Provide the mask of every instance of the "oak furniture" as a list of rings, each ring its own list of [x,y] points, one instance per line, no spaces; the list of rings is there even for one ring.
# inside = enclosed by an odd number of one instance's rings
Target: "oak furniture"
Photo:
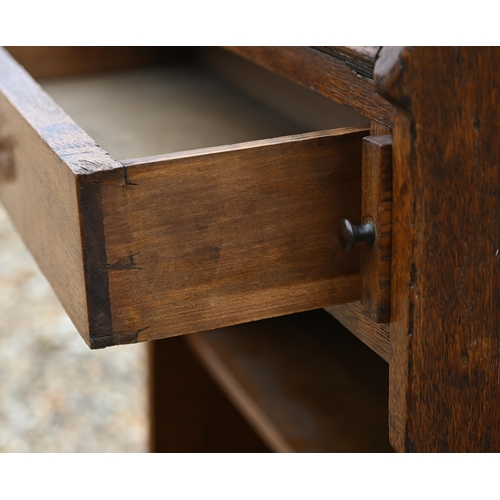
[[[150,340],[151,450],[162,451],[389,451],[389,441],[396,451],[439,452],[500,451],[499,412],[498,267],[500,244],[495,222],[499,208],[496,87],[499,48],[371,47],[229,47],[221,51],[155,48],[12,48],[0,54],[0,199],[81,334],[91,349]],[[269,116],[247,129],[248,139],[229,145],[190,146],[188,151],[153,150],[118,161],[92,139],[32,80],[150,67],[183,68],[188,62],[195,68],[205,67],[294,118],[293,133],[274,135]],[[305,125],[309,97],[280,102],[261,67],[356,111],[363,118],[336,128]],[[196,72],[190,81],[184,72],[179,86],[192,86],[205,97],[195,103],[219,99],[212,83]],[[155,91],[137,84],[137,95]],[[134,121],[135,102],[130,101],[130,122]],[[169,142],[162,136],[154,143],[161,147]],[[161,72],[154,75],[157,82],[167,77]],[[194,132],[195,119],[184,133]],[[247,99],[245,110],[257,106]],[[104,112],[95,123],[105,123]]]

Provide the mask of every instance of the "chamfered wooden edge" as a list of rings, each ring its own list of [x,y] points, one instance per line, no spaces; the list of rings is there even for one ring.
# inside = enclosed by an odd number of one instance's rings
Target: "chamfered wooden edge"
[[[361,252],[361,267],[362,283],[361,302],[364,307],[365,315],[373,321],[379,323],[388,323],[390,319],[391,244],[392,228],[392,139],[391,135],[372,135],[363,139],[362,204],[362,223],[371,222],[375,229],[375,240],[372,244],[363,246]]]
[[[3,179],[2,200],[14,223],[82,337],[92,347],[99,347],[99,341],[90,340],[105,337],[111,331],[105,250],[102,226],[102,211],[99,185],[94,185],[90,177],[96,172],[123,168],[121,164],[102,149],[52,100],[20,65],[4,49],[0,49],[0,90],[6,115],[1,117],[2,125],[0,132],[12,147],[14,175]],[[49,228],[61,233],[68,232],[54,242]],[[47,227],[48,231],[35,231],[36,226]],[[61,246],[54,252],[56,244]]]
[[[499,101],[497,89],[500,63],[500,49],[488,47],[407,47],[382,51],[375,67],[376,89],[396,106],[393,123],[394,151],[392,298],[391,312],[390,417],[389,425],[391,442],[397,451],[445,452],[500,452],[498,323],[500,319],[498,293],[499,288],[498,259],[500,249],[498,181]]]
[[[295,82],[310,88],[339,103],[352,107],[360,114],[385,126],[390,126],[391,120],[391,107],[387,101],[375,92],[372,79],[358,72],[349,65],[349,61],[353,61],[354,50],[343,52],[341,57],[339,50],[330,53],[310,47],[227,47],[225,48],[248,59]]]

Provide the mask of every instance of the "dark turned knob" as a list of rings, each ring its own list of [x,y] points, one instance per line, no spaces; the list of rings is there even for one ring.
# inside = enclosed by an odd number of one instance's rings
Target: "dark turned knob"
[[[364,241],[369,244],[373,243],[375,239],[375,230],[372,223],[368,222],[362,225],[352,225],[347,219],[343,219],[340,224],[339,231],[339,237],[342,245],[346,251],[350,251],[356,242]]]

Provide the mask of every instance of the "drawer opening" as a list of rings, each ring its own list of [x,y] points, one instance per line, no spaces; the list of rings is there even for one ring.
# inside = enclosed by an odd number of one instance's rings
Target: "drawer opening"
[[[360,203],[361,140],[369,129],[354,126],[367,121],[350,113],[342,130],[323,130],[330,121],[335,128],[340,124],[329,100],[323,100],[325,113],[318,122],[291,109],[285,117],[279,115],[280,104],[270,109],[255,100],[276,101],[264,96],[267,88],[279,93],[270,82],[253,83],[235,55],[204,48],[197,54],[192,54],[181,64],[160,64],[130,69],[112,67],[113,71],[61,77],[40,79],[41,85],[79,126],[83,136],[64,150],[73,133],[67,121],[50,129],[52,134],[64,129],[65,137],[43,137],[48,128],[23,108],[20,114],[29,122],[48,171],[27,172],[30,165],[40,162],[38,149],[27,158],[18,179],[45,185],[52,174],[58,177],[41,199],[33,189],[34,212],[55,218],[48,237],[33,235],[28,214],[15,208],[13,218],[35,256],[45,273],[79,331],[92,348],[157,339],[359,300],[359,253],[344,254],[337,246],[336,225],[340,218],[358,219]],[[2,192],[3,203],[19,206],[19,190],[15,184]],[[63,231],[54,215],[54,209],[64,221],[72,229]],[[45,200],[68,196],[57,208]],[[238,87],[246,87],[246,93],[230,88],[221,75]],[[62,160],[71,168],[64,171],[56,164]],[[50,254],[55,241],[61,246],[57,253]],[[84,131],[104,149],[95,148]]]
[[[145,51],[140,60],[132,59],[129,64],[136,67],[119,69],[117,62],[108,55],[109,63],[115,65],[102,71],[88,69],[84,74],[66,75],[63,68],[52,70],[52,76],[41,73],[40,83],[46,92],[102,147],[115,158],[120,160],[153,156],[176,152],[344,127],[369,127],[369,121],[346,106],[342,106],[223,49],[206,47],[197,49],[165,48],[163,53]]]

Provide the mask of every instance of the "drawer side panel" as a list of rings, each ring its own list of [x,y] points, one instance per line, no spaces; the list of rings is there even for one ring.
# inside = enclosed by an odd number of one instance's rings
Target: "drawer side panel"
[[[89,319],[96,317],[92,291],[96,283],[94,270],[99,268],[99,262],[95,258],[96,245],[104,250],[103,231],[96,234],[88,222],[94,218],[102,227],[102,212],[99,204],[88,202],[90,191],[82,191],[79,187],[81,179],[90,178],[92,173],[101,169],[108,170],[122,166],[96,144],[40,87],[12,58],[5,50],[0,49],[0,200],[7,210],[16,228],[75,325],[86,342],[90,344]],[[101,283],[106,283],[107,276],[105,266]],[[100,202],[100,192],[90,197]],[[103,328],[107,331],[111,329],[109,320]],[[81,212],[80,208],[89,209],[88,213]],[[87,292],[92,295],[88,301]]]
[[[17,230],[72,320],[84,337],[88,337],[87,311],[84,281],[83,260],[75,176],[41,139],[33,128],[18,114],[16,109],[0,94],[0,154],[1,158],[0,173],[0,198]]]

